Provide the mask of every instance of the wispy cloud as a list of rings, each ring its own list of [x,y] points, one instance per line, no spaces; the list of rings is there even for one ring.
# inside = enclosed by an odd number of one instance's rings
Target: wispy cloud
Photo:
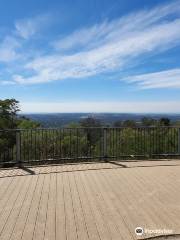
[[[180,88],[180,68],[176,68],[178,69],[174,69],[163,71],[145,74],[133,76],[130,76],[124,79],[124,80],[129,82],[132,83],[136,83],[139,87],[144,89],[159,88]]]
[[[24,66],[24,62],[25,56],[32,50],[26,49],[25,50],[25,45],[27,49],[27,43],[26,45],[27,40],[39,31],[43,29],[43,27],[47,27],[50,22],[51,22],[51,18],[50,14],[38,15],[33,18],[23,19],[16,21],[14,29],[9,30],[9,33],[5,36],[0,36],[0,63],[4,63],[7,64],[17,60],[18,59],[22,60],[21,61],[21,65]]]
[[[73,33],[65,37],[61,37],[60,39],[54,41],[52,44],[56,50],[76,50],[80,48],[82,49],[83,48],[87,49],[91,48],[96,47],[101,44],[102,44],[102,39],[105,38],[109,31],[108,27],[108,23],[106,21],[101,24],[97,24],[93,26],[89,27],[74,31]]]
[[[19,53],[18,55],[17,50],[20,46],[19,42],[14,38],[10,36],[6,36],[2,41],[1,43],[0,41],[0,62],[8,62],[16,60],[19,56]]]
[[[50,19],[50,15],[46,14],[42,15],[38,15],[31,18],[19,19],[21,20],[16,21],[15,26],[17,34],[21,37],[25,39],[28,39],[37,33],[38,33],[38,31],[46,26],[49,22],[51,18]]]
[[[15,82],[13,81],[4,80],[0,80],[0,85],[15,85]]]
[[[132,62],[138,62],[138,57],[148,56],[148,54],[157,54],[180,45],[180,0],[167,4],[158,6],[154,8],[135,12],[117,19],[110,21],[107,20],[82,29],[78,29],[69,35],[53,41],[53,50],[41,55],[41,57],[31,57],[31,60],[22,60],[22,68],[19,70],[15,69],[11,80],[18,84],[35,84],[71,78],[82,78],[94,76],[106,72],[127,69]],[[26,40],[38,32],[39,29],[47,19],[43,16],[39,16],[31,19],[21,20],[16,22],[16,30],[19,36]]]
[[[109,22],[107,19],[103,22],[92,26],[76,30],[71,34],[65,37],[62,37],[54,42],[54,48],[61,50],[67,50],[72,49],[76,50],[77,47],[84,47],[85,49],[90,48],[97,47],[103,44],[115,43],[128,38],[134,35],[136,35],[140,32],[145,30],[160,23],[166,22],[167,18],[172,15],[177,13],[180,14],[180,1],[175,1],[170,4],[162,5],[154,8],[136,12],[129,14],[118,19],[113,20]]]

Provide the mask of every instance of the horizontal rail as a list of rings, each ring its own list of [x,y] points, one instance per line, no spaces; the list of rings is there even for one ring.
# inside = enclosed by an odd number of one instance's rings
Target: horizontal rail
[[[29,129],[24,128],[8,129],[0,129],[0,132],[9,131],[15,132],[18,131],[25,131],[30,130],[34,131],[43,130],[60,130],[65,129],[69,130],[80,129],[160,129],[158,128],[165,129],[176,129],[180,128],[180,126],[173,125],[171,126],[135,126],[123,127],[125,126],[115,127],[104,126],[98,127],[59,127],[51,128],[53,127],[43,128],[27,128]]]
[[[180,154],[180,127],[135,127],[134,128],[122,127],[115,128],[111,127],[69,128],[48,128],[26,129],[0,130],[0,165],[11,163],[17,164],[39,162],[52,162],[56,161],[61,162],[71,162],[99,160],[110,159],[131,159],[138,158],[142,159],[163,158],[170,158],[175,157],[179,158]]]

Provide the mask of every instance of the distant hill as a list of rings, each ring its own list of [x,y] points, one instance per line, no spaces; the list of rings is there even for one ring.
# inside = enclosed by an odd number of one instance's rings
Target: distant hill
[[[116,121],[121,120],[119,121],[132,120],[139,122],[144,117],[150,117],[157,120],[163,117],[169,118],[172,122],[180,121],[180,114],[140,114],[120,113],[56,113],[50,114],[21,114],[24,116],[41,123],[42,127],[64,127],[73,122],[78,123],[81,119],[86,118],[90,116],[100,120],[102,121],[102,123],[111,125]]]

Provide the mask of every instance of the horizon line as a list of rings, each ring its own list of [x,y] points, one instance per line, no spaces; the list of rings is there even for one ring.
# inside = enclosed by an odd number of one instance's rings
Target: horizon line
[[[180,115],[180,112],[173,112],[175,113],[167,112],[159,112],[161,113],[153,112],[21,112],[17,114],[133,114],[131,115],[140,114],[147,114],[162,115],[164,114],[169,115]]]

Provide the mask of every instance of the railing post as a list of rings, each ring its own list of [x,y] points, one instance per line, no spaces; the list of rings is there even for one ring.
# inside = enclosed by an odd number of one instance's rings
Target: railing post
[[[16,160],[18,165],[21,166],[21,135],[20,131],[16,131]]]
[[[103,158],[106,159],[107,159],[107,128],[103,128]]]
[[[178,153],[180,156],[180,128],[178,128]]]

